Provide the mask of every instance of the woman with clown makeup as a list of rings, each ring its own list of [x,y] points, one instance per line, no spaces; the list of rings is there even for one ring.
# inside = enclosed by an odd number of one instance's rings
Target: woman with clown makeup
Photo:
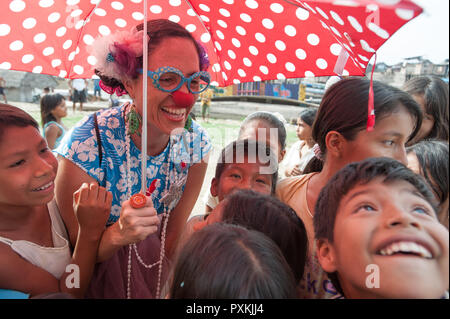
[[[179,236],[199,194],[206,170],[211,143],[206,131],[188,116],[199,94],[209,86],[210,77],[206,70],[210,64],[205,51],[185,28],[168,20],[159,19],[147,21],[148,53],[148,69],[143,70],[143,23],[128,32],[119,32],[97,39],[93,45],[92,55],[96,58],[95,72],[101,79],[100,85],[107,93],[128,94],[133,101],[118,107],[97,112],[79,122],[71,132],[67,134],[56,151],[60,160],[58,175],[56,179],[56,198],[69,233],[71,242],[75,244],[78,234],[77,221],[72,209],[73,193],[84,183],[97,182],[113,194],[113,200],[110,215],[98,248],[97,265],[87,298],[159,298],[168,273],[168,263],[175,250]],[[147,159],[146,172],[141,172],[142,148],[146,148]],[[142,124],[145,119],[147,124],[146,145],[143,145]],[[144,97],[147,102],[147,118],[142,118]],[[147,77],[147,96],[143,91],[143,79]],[[142,174],[146,174],[147,185],[142,186]]]

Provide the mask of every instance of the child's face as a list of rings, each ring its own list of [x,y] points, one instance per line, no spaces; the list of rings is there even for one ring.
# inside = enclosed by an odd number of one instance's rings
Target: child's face
[[[65,99],[63,99],[51,112],[55,117],[56,118],[62,118],[67,116],[67,109]]]
[[[346,140],[341,156],[345,164],[362,160],[372,157],[387,157],[395,159],[407,165],[407,161],[405,145],[414,128],[415,123],[412,117],[404,106],[399,106],[397,110],[391,114],[377,121],[373,131],[367,132],[365,129],[358,132],[354,140]]]
[[[233,192],[240,189],[250,189],[265,194],[271,194],[272,184],[272,174],[265,174],[261,173],[261,169],[264,165],[255,160],[249,161],[246,156],[244,163],[230,163],[226,165],[219,179],[213,178],[210,191],[213,196],[217,196],[220,202],[221,201]]]
[[[31,126],[23,127],[11,127],[6,129],[0,142],[0,206],[28,206],[41,205],[50,201],[54,195],[54,181],[58,165],[57,160],[48,147],[46,141],[42,137],[37,129]]]
[[[197,223],[193,226],[193,231],[197,231],[204,228],[206,226],[217,222],[221,222],[223,218],[223,209],[226,204],[227,200],[228,199],[223,199],[225,200],[220,201],[217,205],[210,213],[207,217],[207,218]]]
[[[431,206],[412,185],[404,181],[395,181],[384,184],[380,178],[366,184],[356,186],[340,200],[334,227],[334,242],[319,246],[319,259],[325,271],[330,272],[337,271],[339,280],[347,298],[440,298],[448,287],[449,279],[449,234],[446,228],[440,224]],[[378,281],[379,288],[371,286]]]
[[[269,127],[265,121],[253,120],[246,124],[239,137],[240,140],[248,139],[253,140],[257,140],[263,142],[273,150],[277,156],[278,162],[279,163],[281,162],[284,156],[286,151],[282,149],[282,147],[279,142],[278,135],[278,129]]]
[[[297,136],[299,139],[300,140],[306,141],[312,138],[312,127],[307,124],[299,117],[297,120],[297,126],[296,130]]]
[[[419,94],[419,95],[416,94],[411,96],[414,98],[414,99],[419,105],[421,109],[423,117],[422,123],[419,131],[412,141],[408,144],[412,145],[422,140],[428,136],[433,128],[435,121],[433,115],[427,113],[426,111],[425,104],[425,100],[424,96]]]

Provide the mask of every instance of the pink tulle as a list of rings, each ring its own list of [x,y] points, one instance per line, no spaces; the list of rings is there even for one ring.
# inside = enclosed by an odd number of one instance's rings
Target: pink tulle
[[[122,89],[120,86],[113,88],[104,84],[101,80],[99,83],[99,85],[102,90],[109,94],[114,94],[114,92],[117,96],[121,96],[127,94],[128,94],[126,90]]]
[[[143,52],[142,43],[143,31],[137,31],[135,28],[130,31],[120,31],[105,37],[100,37],[96,39],[90,49],[91,49],[90,53],[95,57],[97,61],[95,67],[102,75],[121,81],[125,78],[135,77],[137,74],[137,63],[136,58],[142,56]],[[119,94],[123,92],[123,89],[119,89]],[[117,95],[117,89],[115,89],[116,93]],[[113,59],[111,61],[111,55]]]

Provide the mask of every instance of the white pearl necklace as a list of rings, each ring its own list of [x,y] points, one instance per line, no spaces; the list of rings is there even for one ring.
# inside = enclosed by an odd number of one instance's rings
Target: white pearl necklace
[[[167,204],[164,204],[164,211],[162,215],[163,219],[161,237],[161,241],[160,256],[158,261],[152,264],[147,265],[140,256],[138,252],[136,243],[129,244],[128,254],[127,277],[127,299],[131,299],[131,278],[132,266],[131,268],[132,254],[133,250],[140,264],[149,270],[159,264],[158,273],[158,277],[156,293],[156,299],[160,299],[162,270],[163,262],[165,255],[165,242],[167,226],[170,214]],[[125,138],[126,142],[125,149],[127,161],[127,198],[131,198],[132,193],[131,172],[131,141],[130,136],[128,133],[128,124],[125,120],[126,133],[125,131]],[[171,171],[170,170],[170,160],[172,152],[172,138],[169,136],[168,167],[168,171],[166,177],[164,194],[168,192],[169,179]],[[174,173],[176,182],[178,179],[177,172],[175,168]],[[146,170],[142,173],[146,174]]]

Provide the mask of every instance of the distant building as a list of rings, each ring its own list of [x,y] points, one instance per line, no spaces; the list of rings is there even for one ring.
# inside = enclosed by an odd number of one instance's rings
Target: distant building
[[[396,87],[401,87],[407,81],[413,77],[427,75],[433,75],[447,80],[449,76],[449,61],[447,58],[442,64],[435,64],[428,60],[420,56],[406,58],[403,62],[402,62],[389,66],[384,63],[380,63],[376,65],[374,73],[374,79],[378,80]],[[367,73],[371,71],[372,65],[367,67]]]
[[[26,102],[37,102],[33,97],[41,92],[43,88],[47,87],[52,88],[56,88],[59,84],[55,77],[48,75],[39,74],[27,72],[7,70],[0,70],[0,76],[6,81],[5,92],[9,101]]]

